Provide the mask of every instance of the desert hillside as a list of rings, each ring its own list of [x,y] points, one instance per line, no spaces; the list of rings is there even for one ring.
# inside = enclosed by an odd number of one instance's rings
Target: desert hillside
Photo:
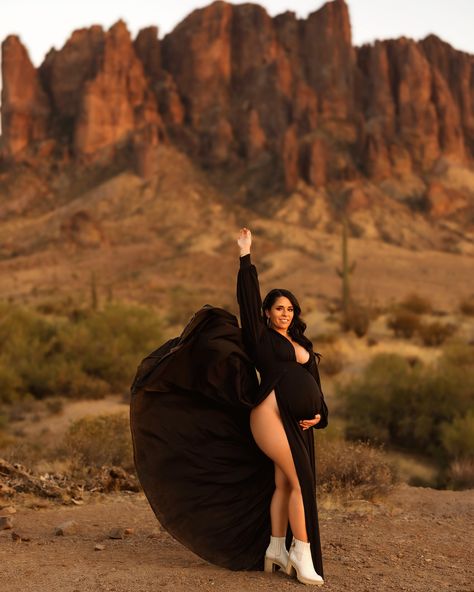
[[[403,38],[356,47],[352,44],[349,8],[343,0],[333,0],[302,20],[290,12],[272,18],[257,4],[233,5],[218,1],[194,12],[161,40],[155,25],[141,31],[134,40],[122,20],[105,32],[99,25],[75,31],[61,50],[51,49],[38,69],[34,68],[19,37],[9,36],[2,44],[2,129],[0,159],[0,258],[19,270],[29,266],[29,257],[34,254],[58,284],[72,284],[47,248],[68,256],[77,272],[103,258],[112,282],[118,265],[107,260],[107,251],[122,254],[112,259],[128,265],[130,274],[139,273],[150,264],[141,249],[179,258],[168,262],[196,270],[196,257],[216,268],[212,255],[226,256],[236,226],[266,220],[267,250],[283,248],[320,257],[329,256],[330,246],[320,234],[338,234],[342,215],[348,216],[350,237],[362,239],[362,250],[378,251],[374,245],[380,242],[412,251],[440,251],[462,257],[473,253],[474,168],[473,56],[457,51],[433,35],[419,42]],[[23,294],[36,284],[33,273],[8,279],[2,294]],[[194,273],[192,282],[205,292],[209,286]],[[384,252],[384,259],[399,260],[399,251]],[[418,255],[408,265],[422,268]],[[457,274],[456,256],[448,264]],[[120,274],[129,287],[137,282]],[[443,284],[446,278],[425,278]],[[169,272],[155,268],[159,276]]]

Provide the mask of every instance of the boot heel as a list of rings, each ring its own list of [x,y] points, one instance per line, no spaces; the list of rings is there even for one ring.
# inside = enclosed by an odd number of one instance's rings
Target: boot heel
[[[264,567],[264,571],[267,572],[271,573],[274,572],[276,567],[273,561],[269,558],[265,558]]]
[[[287,575],[288,575],[291,577],[295,575],[296,574],[296,570],[289,560],[285,571]]]

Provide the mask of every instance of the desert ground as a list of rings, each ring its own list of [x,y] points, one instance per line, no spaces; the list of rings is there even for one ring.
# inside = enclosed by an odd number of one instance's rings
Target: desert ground
[[[2,591],[7,592],[30,592],[43,590],[66,592],[106,591],[121,592],[144,592],[160,590],[178,592],[191,590],[241,592],[303,589],[303,585],[281,573],[233,572],[214,566],[187,550],[161,528],[143,494],[119,493],[98,496],[83,505],[68,507],[26,498],[12,502],[8,507],[3,500],[1,514],[12,517],[12,528],[0,531],[0,560],[2,567]],[[412,592],[444,591],[472,592],[474,575],[472,564],[472,530],[474,526],[474,494],[472,490],[457,492],[412,487],[402,484],[383,500],[375,502],[354,501],[347,505],[336,504],[330,499],[320,500],[321,535],[325,565],[325,590],[337,592],[376,592],[388,590]],[[70,534],[56,535],[55,528],[68,521],[75,521]],[[110,534],[123,538],[110,538]]]

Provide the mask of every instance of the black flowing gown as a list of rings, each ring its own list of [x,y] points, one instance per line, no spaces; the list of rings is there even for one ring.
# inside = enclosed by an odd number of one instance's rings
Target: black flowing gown
[[[327,426],[328,417],[314,351],[305,365],[297,363],[294,348],[288,339],[266,326],[262,313],[257,271],[247,255],[240,258],[237,291],[242,327],[241,331],[235,316],[222,309],[206,305],[196,312],[179,337],[170,340],[146,357],[139,366],[131,388],[130,421],[136,470],[150,505],[163,526],[178,540],[198,555],[215,564],[234,570],[263,569],[264,556],[271,532],[269,506],[274,490],[274,465],[256,446],[249,427],[249,412],[274,390],[302,490],[307,528],[315,569],[323,577],[323,571],[315,490],[315,463],[313,431],[300,429],[298,421],[321,413],[321,420],[314,428]],[[260,373],[260,385],[255,369]],[[288,542],[292,532],[288,529]]]

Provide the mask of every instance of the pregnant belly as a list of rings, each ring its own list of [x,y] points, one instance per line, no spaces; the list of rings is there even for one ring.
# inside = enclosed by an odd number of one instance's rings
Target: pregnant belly
[[[298,363],[296,363],[290,367],[280,380],[277,386],[279,397],[279,403],[283,405],[296,420],[307,419],[311,419],[321,411],[321,392],[317,383],[311,373]]]

